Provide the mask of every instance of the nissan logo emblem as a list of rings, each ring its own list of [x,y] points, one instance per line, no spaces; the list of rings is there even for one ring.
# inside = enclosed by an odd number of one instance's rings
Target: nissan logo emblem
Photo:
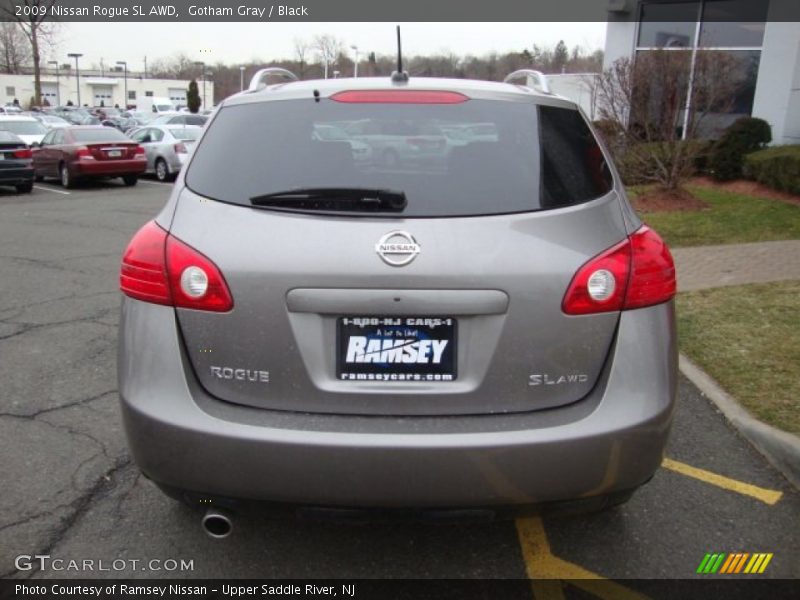
[[[385,263],[391,266],[403,266],[408,264],[414,260],[420,251],[420,246],[411,234],[404,231],[397,230],[388,233],[381,237],[375,247],[375,251]]]

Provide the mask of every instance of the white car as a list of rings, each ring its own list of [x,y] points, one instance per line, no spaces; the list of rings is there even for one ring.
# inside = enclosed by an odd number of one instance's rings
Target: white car
[[[12,132],[22,139],[29,146],[35,142],[40,143],[48,131],[46,127],[35,118],[28,116],[21,116],[0,114],[0,130],[4,130]]]
[[[45,127],[48,129],[52,129],[68,127],[72,125],[69,121],[57,116],[44,113],[33,113],[31,116],[40,122]]]

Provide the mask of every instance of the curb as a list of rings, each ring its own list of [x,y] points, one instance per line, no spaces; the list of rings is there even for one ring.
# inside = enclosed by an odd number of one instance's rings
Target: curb
[[[757,420],[731,396],[719,387],[713,379],[689,359],[682,352],[679,356],[679,369],[701,392],[711,400],[733,426],[776,468],[797,488],[800,489],[800,437],[782,431]]]

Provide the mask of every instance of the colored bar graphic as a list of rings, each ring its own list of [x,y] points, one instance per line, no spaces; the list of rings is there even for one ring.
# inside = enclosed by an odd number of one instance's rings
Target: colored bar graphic
[[[743,568],[746,561],[749,556],[749,553],[744,553],[741,557],[741,558],[737,564],[735,572],[736,573],[738,574],[742,569]]]
[[[712,574],[717,572],[717,571],[721,565],[726,555],[725,553],[720,553],[716,561],[710,571]]]
[[[759,574],[764,573],[767,566],[773,557],[773,553],[743,553],[706,553],[695,573],[702,574]]]
[[[735,556],[734,554],[729,554],[727,559],[723,565],[720,571],[720,573],[727,573],[730,567],[734,560]]]
[[[752,573],[753,567],[757,565],[759,560],[764,556],[758,553],[754,553],[744,570],[744,573],[747,574]]]
[[[765,558],[758,571],[759,574],[764,572],[764,571],[771,560],[773,556],[773,553],[768,553]]]
[[[711,557],[711,554],[707,553],[706,553],[703,559],[697,569],[696,573],[705,573],[705,568]]]

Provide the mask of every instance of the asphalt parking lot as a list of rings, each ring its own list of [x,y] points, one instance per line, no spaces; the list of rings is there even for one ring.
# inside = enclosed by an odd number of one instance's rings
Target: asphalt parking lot
[[[31,195],[0,194],[0,576],[25,578],[82,577],[468,578],[578,578],[594,576],[612,579],[714,577],[694,574],[707,553],[773,553],[764,574],[727,577],[800,578],[800,494],[735,432],[690,383],[682,378],[678,411],[665,466],[624,506],[601,514],[487,523],[401,523],[358,525],[285,521],[249,516],[237,519],[232,537],[216,542],[200,531],[199,514],[166,498],[136,470],[128,455],[119,416],[116,392],[117,279],[119,258],[133,231],[157,213],[169,194],[169,186],[145,179],[131,189],[116,181],[89,185],[67,192],[53,183],[38,184]],[[67,560],[126,560],[124,568],[105,571],[55,570],[51,564],[17,569],[16,556],[39,554]],[[193,561],[191,571],[157,570],[142,565],[151,560]]]

